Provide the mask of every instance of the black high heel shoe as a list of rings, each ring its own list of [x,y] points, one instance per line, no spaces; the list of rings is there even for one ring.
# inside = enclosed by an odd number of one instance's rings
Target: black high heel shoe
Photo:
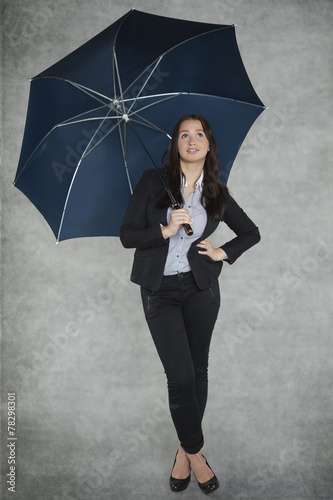
[[[178,479],[173,477],[171,472],[171,475],[169,481],[171,491],[175,492],[179,492],[184,490],[188,487],[190,480],[191,476],[191,472],[188,477],[184,479]],[[176,462],[177,456],[179,450],[177,450],[172,470],[173,470],[174,467]]]
[[[199,483],[201,482],[197,481],[200,488],[206,495],[215,491],[219,488],[219,483],[217,478],[214,472],[212,471],[214,475],[211,479],[204,483]],[[208,467],[212,470],[207,461],[205,457],[202,455],[205,460]]]

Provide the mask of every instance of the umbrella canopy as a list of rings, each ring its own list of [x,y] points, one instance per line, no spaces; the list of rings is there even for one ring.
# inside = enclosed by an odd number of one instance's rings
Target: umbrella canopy
[[[133,9],[98,35],[58,62],[32,79],[25,131],[19,163],[14,184],[26,195],[42,214],[50,226],[58,241],[76,237],[117,235],[131,195],[144,170],[160,163],[161,156],[168,146],[173,128],[180,116],[189,113],[202,115],[210,122],[218,142],[222,169],[221,178],[226,183],[235,157],[249,129],[264,108],[247,75],[237,45],[234,26],[192,22],[148,14]]]

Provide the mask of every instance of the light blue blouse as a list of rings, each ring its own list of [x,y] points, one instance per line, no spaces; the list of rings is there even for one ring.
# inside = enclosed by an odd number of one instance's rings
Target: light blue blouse
[[[190,209],[190,214],[194,223],[191,226],[193,230],[193,234],[191,236],[187,235],[183,227],[180,228],[176,235],[169,237],[169,248],[164,271],[164,275],[172,275],[187,272],[191,270],[187,257],[188,251],[192,243],[202,235],[206,226],[207,220],[207,214],[205,209],[201,203],[201,199],[203,176],[203,170],[195,185],[195,189],[190,195],[187,202],[186,199],[184,189],[187,185],[186,179],[182,175],[182,182],[181,191],[184,203],[183,206],[184,210]],[[171,206],[167,213],[167,220],[169,224],[172,210]]]

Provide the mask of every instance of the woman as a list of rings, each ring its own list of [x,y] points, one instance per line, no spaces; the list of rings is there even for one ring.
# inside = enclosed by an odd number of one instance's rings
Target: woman
[[[211,127],[203,117],[196,115],[185,115],[176,124],[168,151],[169,159],[165,171],[161,170],[169,190],[182,208],[172,210],[169,198],[155,170],[147,170],[134,191],[121,228],[120,237],[124,248],[136,248],[131,280],[141,286],[142,301],[146,319],[167,377],[170,410],[180,443],[170,478],[170,489],[175,492],[182,491],[189,485],[191,468],[203,493],[209,493],[219,488],[218,480],[200,451],[203,445],[202,422],[207,399],[207,377],[209,346],[220,304],[218,277],[224,260],[231,264],[244,252],[260,240],[259,230],[233,199],[224,184],[219,180],[220,170],[217,146]],[[237,234],[235,238],[218,248],[213,247],[208,238],[216,229],[222,220]],[[193,235],[187,235],[182,224],[191,224]]]

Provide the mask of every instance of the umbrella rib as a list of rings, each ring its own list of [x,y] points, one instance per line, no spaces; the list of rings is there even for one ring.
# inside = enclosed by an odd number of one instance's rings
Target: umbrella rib
[[[261,108],[266,109],[266,106],[263,106],[245,101],[243,101],[236,99],[227,97],[201,93],[179,91],[181,92],[166,94],[157,94],[150,96],[149,95],[140,97],[139,100],[148,99],[160,96],[169,95],[171,99],[173,97],[178,97],[182,95],[186,95],[201,96],[222,100],[227,100],[247,105]],[[136,111],[132,112],[132,115],[141,111],[149,107],[167,100],[167,98],[159,101],[154,102]]]
[[[113,84],[113,91],[114,99],[116,96],[116,86],[115,69],[115,64],[114,59],[115,51],[113,51],[113,55],[112,68]]]
[[[99,107],[87,111],[71,117],[64,121],[60,123],[62,124],[71,123],[70,120],[73,120],[85,115],[92,112],[100,110],[106,107],[106,105],[104,105]],[[84,120],[87,121],[87,119]],[[92,117],[91,119],[93,119]]]
[[[106,137],[107,134],[96,144],[87,152],[94,138],[102,126],[104,122],[107,117],[105,117],[100,124],[91,138],[84,151],[81,156],[74,173],[69,187],[68,190],[64,206],[58,231],[57,240],[58,243],[59,241],[65,215],[69,199],[74,182],[80,166],[83,159],[100,143],[102,139]],[[110,111],[108,112],[111,112],[111,108]]]
[[[57,125],[55,125],[40,141],[38,144],[34,149],[23,166],[18,175],[15,179],[14,181],[14,185],[15,185],[17,180],[18,180],[26,166],[27,165],[34,154],[47,137],[59,126]]]
[[[153,130],[161,133],[168,137],[170,140],[171,138],[171,136],[166,132],[162,129],[161,129],[144,118],[140,116],[138,117],[145,122],[147,123],[144,123],[134,119],[131,119],[131,121],[140,125],[142,125],[152,129]]]
[[[121,120],[118,120],[118,127],[120,140],[123,158],[126,173],[128,181],[131,194],[132,196],[133,192],[133,189],[129,174],[128,166],[126,158],[126,145],[125,145],[122,137],[121,128]],[[125,130],[126,124],[124,120],[124,139],[126,142],[126,134]]]
[[[100,116],[102,117],[92,117],[79,120],[75,120],[71,122],[67,121],[56,125],[54,128],[59,127],[76,124],[77,123],[81,123],[93,121],[104,120],[111,120],[119,118],[119,116],[109,116],[111,117],[105,116],[106,117]]]
[[[185,94],[182,92],[178,92],[180,93],[170,94],[169,94],[169,96],[163,99],[161,99],[145,106],[135,111],[133,111],[131,116],[140,112],[150,107],[154,106],[163,102],[169,100],[173,98],[178,97],[183,94]],[[168,94],[161,94],[164,95],[168,95]]]
[[[169,96],[177,96],[184,92],[170,92],[168,93],[155,94],[149,95],[141,96],[137,99],[140,100],[140,101],[144,99],[151,99],[156,97]],[[124,101],[125,103],[137,98],[125,98]]]
[[[123,112],[124,113],[126,112],[125,109],[123,93],[120,77],[119,69],[118,64],[116,52],[114,46],[113,50],[114,56],[114,63],[116,71],[118,84],[119,85],[119,89],[121,101],[122,102]]]
[[[95,99],[105,105],[111,101],[110,97],[104,95],[94,90],[80,84],[64,78],[53,76],[42,76],[40,77],[36,77],[31,80],[34,81],[40,79],[47,79],[47,78],[60,80],[68,83],[78,89],[87,94],[94,99]],[[97,97],[97,96],[101,97],[107,101],[107,103],[106,103]]]
[[[165,135],[171,140],[171,136],[166,132],[162,129],[158,127],[137,113],[141,112],[141,111],[165,101],[175,98],[182,94],[181,91],[180,93],[168,94],[160,94],[161,95],[165,95],[169,96],[165,98],[155,102],[143,107],[136,111],[132,112],[131,117],[132,121],[137,123],[148,127]],[[135,115],[141,119],[144,123],[141,122],[132,118],[133,115]],[[152,97],[158,96],[160,95],[158,94],[154,96],[149,96]]]
[[[121,114],[125,114],[126,112],[123,95],[120,77],[117,59],[116,50],[116,44],[119,33],[126,20],[135,9],[133,7],[132,10],[125,15],[116,32],[115,37],[113,43],[113,63],[112,67],[113,77],[114,101],[116,98],[117,93],[116,91],[116,87],[115,68],[116,70],[118,83],[121,96],[122,103],[123,109],[123,113]]]
[[[191,41],[196,38],[207,35],[213,32],[220,31],[227,29],[234,28],[235,30],[235,25],[226,25],[225,27],[221,27],[195,35],[192,37],[182,41],[167,50],[156,59],[150,63],[148,67],[155,63],[156,60],[159,59],[158,64],[162,58],[167,54],[178,47],[182,45]],[[147,69],[147,66],[131,83],[126,89],[123,94],[126,94],[139,78],[141,78]]]
[[[87,153],[87,151],[90,146],[90,145],[103,125],[106,120],[111,119],[116,117],[110,117],[106,115],[105,117],[101,118],[101,122],[100,124],[94,133],[81,156],[81,160],[87,156],[109,133],[113,131],[116,125],[112,127],[108,133],[103,136],[92,148],[91,147]],[[111,108],[109,112],[110,114],[111,110]]]
[[[71,122],[64,122],[56,125],[52,127],[52,128],[40,141],[34,149],[27,160],[26,161],[14,182],[14,185],[21,175],[26,166],[29,162],[30,160],[41,145],[54,130],[58,128],[63,126],[72,125],[78,123],[88,122],[90,121],[112,119],[117,118],[117,116],[110,117],[104,116],[106,117],[97,117],[86,119],[78,120]],[[112,128],[108,133],[112,132],[114,128]],[[99,141],[96,145],[100,143],[102,141]],[[94,147],[90,150],[94,149],[95,145]]]
[[[99,141],[86,153],[85,151],[84,156],[85,157],[89,155],[87,154],[90,154],[105,138],[116,129],[118,124],[116,123]]]
[[[128,115],[131,111],[133,107],[139,98],[141,94],[154,72],[161,60],[162,60],[163,56],[160,56],[157,61],[155,65],[153,67],[150,73],[139,91],[133,102],[127,112]]]
[[[209,94],[198,93],[192,92],[183,92],[183,94],[198,96],[202,96],[212,98],[231,101],[250,106],[266,109],[266,106],[264,105],[260,105],[232,98],[222,96],[218,96]]]
[[[74,87],[80,90],[85,93],[91,97],[95,99],[99,102],[103,103],[104,105],[108,104],[104,102],[99,98],[96,96],[99,96],[105,99],[109,102],[110,102],[110,98],[98,92],[79,84],[78,83],[69,81]]]
[[[72,188],[74,181],[78,171],[80,165],[82,160],[82,156],[81,156],[72,178],[71,183],[68,190],[64,206],[58,231],[57,240],[56,238],[57,244],[59,241],[61,232],[63,224],[65,213],[66,211],[69,198]]]

